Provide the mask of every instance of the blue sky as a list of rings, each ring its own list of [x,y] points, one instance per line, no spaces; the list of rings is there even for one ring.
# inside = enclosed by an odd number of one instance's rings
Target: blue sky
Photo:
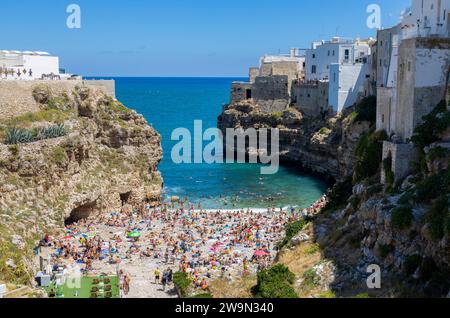
[[[313,40],[327,39],[336,35],[350,37],[364,37],[375,36],[375,31],[367,28],[366,23],[368,15],[365,10],[370,3],[380,4],[383,27],[389,27],[397,23],[401,11],[410,5],[410,0],[221,0],[113,0],[2,0],[0,26],[2,31],[0,49],[48,51],[61,57],[61,66],[73,73],[96,76],[245,76],[248,66],[258,65],[258,57],[264,54],[287,52],[289,47],[308,48]],[[71,2],[81,6],[81,29],[67,29],[66,24],[66,8]]]

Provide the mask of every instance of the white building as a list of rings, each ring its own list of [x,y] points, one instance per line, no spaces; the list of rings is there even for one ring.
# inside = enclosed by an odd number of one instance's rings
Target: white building
[[[411,141],[415,128],[422,123],[423,117],[431,112],[439,102],[444,99],[448,88],[448,77],[450,69],[450,14],[450,0],[412,0],[412,7],[405,11],[398,25],[390,29],[378,30],[377,53],[378,65],[377,94],[377,130],[385,130],[391,138],[383,143],[383,161],[389,158],[391,162],[391,170],[394,174],[396,182],[401,180],[409,174],[412,168],[410,163],[416,160],[414,146]],[[383,168],[381,174],[381,182],[387,181]]]
[[[60,74],[59,57],[53,56],[46,52],[18,51],[8,51],[4,50],[0,52],[0,79],[15,80],[26,80],[49,79],[60,79],[64,77],[68,77],[71,75]]]
[[[368,42],[364,41],[335,37],[330,41],[313,42],[312,48],[306,51],[306,63],[305,67],[306,71],[306,81],[325,80],[329,80],[330,76],[330,64],[354,63],[360,60],[364,56],[370,55],[370,46]]]
[[[429,39],[437,43],[442,39],[448,39],[450,34],[450,0],[412,0],[412,7],[404,11],[399,24],[391,29],[382,30],[378,31],[378,44],[379,58],[378,73],[387,74],[383,77],[378,79],[377,129],[383,129],[390,133],[394,133],[403,138],[409,138],[415,125],[409,125],[407,129],[403,127],[405,120],[398,115],[400,105],[406,104],[403,92],[402,83],[397,81],[404,75],[400,73],[401,67],[410,74],[408,78],[412,80],[411,84],[415,91],[423,89],[431,90],[433,87],[445,86],[446,75],[442,70],[448,69],[449,53],[444,44],[435,46],[432,42],[426,47],[415,45],[411,46],[408,42],[414,39]],[[382,53],[383,46],[390,49]],[[414,55],[407,56],[406,52]],[[413,118],[416,114],[410,114]]]
[[[329,95],[329,105],[333,110],[335,112],[341,112],[346,108],[351,106],[358,102],[363,97],[368,96],[367,81],[368,75],[370,78],[370,69],[368,63],[344,63],[340,64],[336,63],[330,65]]]
[[[450,22],[449,20],[450,14],[449,10],[450,6],[450,0],[412,0],[412,7],[406,10],[402,16],[401,21],[401,28],[402,32],[401,37],[403,39],[421,37],[450,37]]]

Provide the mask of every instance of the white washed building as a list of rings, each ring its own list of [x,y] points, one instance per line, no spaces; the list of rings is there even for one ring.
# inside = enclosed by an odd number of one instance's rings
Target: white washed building
[[[422,123],[423,117],[431,112],[439,102],[445,99],[448,88],[448,78],[450,70],[450,40],[449,36],[450,26],[450,0],[412,0],[412,7],[404,12],[399,24],[394,28],[378,31],[377,51],[378,55],[377,110],[377,130],[385,130],[391,138],[383,143],[383,160],[390,157],[392,163],[391,168],[397,181],[407,176],[411,170],[410,162],[414,159],[414,147],[411,141],[415,128]],[[383,168],[381,182],[386,182]]]
[[[333,112],[341,112],[346,108],[351,106],[358,102],[363,97],[368,95],[367,87],[368,77],[370,77],[370,70],[368,62],[364,63],[343,63],[339,64],[337,63],[330,65],[329,95],[329,107],[333,109]]]
[[[421,37],[450,37],[450,23],[449,18],[450,0],[412,0],[412,7],[406,10],[402,16],[401,27],[402,32],[401,37],[403,39]]]
[[[329,41],[313,42],[312,48],[306,51],[306,81],[323,80],[329,80],[330,76],[330,64],[354,63],[360,59],[361,57],[370,55],[370,46],[368,42],[364,41],[336,37]]]
[[[2,50],[0,53],[0,79],[13,80],[26,80],[49,79],[60,79],[66,77],[70,75],[60,74],[59,57],[53,56],[46,52],[18,51],[10,51]]]

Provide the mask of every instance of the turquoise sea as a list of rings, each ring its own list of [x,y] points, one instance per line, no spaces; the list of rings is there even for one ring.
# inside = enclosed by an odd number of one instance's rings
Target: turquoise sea
[[[248,207],[257,208],[297,206],[302,207],[308,206],[321,196],[326,190],[326,184],[319,179],[301,173],[294,167],[281,167],[278,173],[274,175],[260,175],[260,165],[254,164],[174,164],[171,159],[171,149],[178,141],[171,141],[171,136],[173,129],[181,127],[187,128],[193,133],[194,120],[203,120],[203,130],[217,126],[217,118],[220,114],[223,105],[229,102],[231,82],[237,80],[248,80],[244,78],[114,78],[116,82],[116,97],[127,106],[144,115],[148,122],[162,134],[164,157],[159,167],[164,179],[166,198],[174,195],[182,197],[187,196],[191,202],[200,202],[204,208],[216,209],[221,208],[237,208]]]

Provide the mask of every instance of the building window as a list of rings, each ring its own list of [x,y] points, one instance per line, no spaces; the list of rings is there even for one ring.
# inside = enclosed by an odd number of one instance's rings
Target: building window
[[[316,55],[314,54],[312,54],[312,58],[314,59]]]
[[[317,68],[316,65],[312,65],[311,72],[312,74],[316,74],[317,69],[315,68]]]
[[[344,58],[347,62],[349,60],[350,56],[350,51],[349,49],[345,49],[344,54]]]
[[[386,122],[385,121],[385,116],[386,115],[382,114],[382,123]]]
[[[330,50],[328,50],[328,56],[330,56]]]
[[[411,61],[408,61],[408,72],[412,71],[411,70]]]
[[[333,50],[332,55],[335,56],[335,50]]]
[[[336,82],[336,73],[333,73],[333,82]]]

